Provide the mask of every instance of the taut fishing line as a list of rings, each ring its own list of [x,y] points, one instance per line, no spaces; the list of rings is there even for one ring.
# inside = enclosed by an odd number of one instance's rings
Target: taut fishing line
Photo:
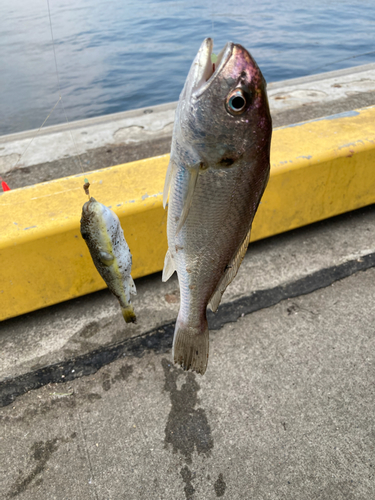
[[[61,105],[67,124],[70,125],[66,112],[63,102],[61,89],[60,78],[58,69],[56,52],[55,47],[53,31],[51,14],[49,0],[47,0],[48,11],[50,27],[51,35],[53,50],[56,74],[59,92],[59,102],[61,102]],[[84,172],[83,167],[81,161],[77,145],[73,136],[71,129],[69,129],[70,136],[74,145],[76,154],[78,158],[79,165],[83,174]]]
[[[65,119],[68,125],[70,125],[63,102],[63,99],[61,89],[60,78],[58,69],[56,52],[55,47],[50,6],[49,0],[47,0],[47,4],[49,21],[52,43],[54,57],[55,69],[57,79],[59,95],[58,99],[52,108],[43,122],[24,149],[15,164],[8,172],[10,172],[18,168],[20,162],[33,142],[40,132],[56,108],[59,103],[61,103],[61,105]],[[83,174],[84,171],[80,156],[76,142],[74,138],[71,130],[69,128],[69,133],[73,143],[80,168]],[[3,191],[8,191],[11,189],[5,181],[4,181],[0,175],[0,180]],[[87,179],[85,177],[84,182],[85,182],[84,187],[85,192],[90,198],[89,191],[89,187],[90,185]]]
[[[61,89],[60,78],[58,70],[57,60],[53,32],[51,14],[50,9],[49,0],[47,0],[49,18],[51,34],[54,55],[55,67],[58,84],[59,92],[59,99],[50,113],[50,115],[60,101],[67,124],[69,121],[65,109],[62,98]],[[72,134],[71,130],[69,130],[72,141],[74,144],[80,167],[83,174],[84,172],[81,160],[78,151],[77,145]],[[86,177],[84,180],[85,183],[83,187],[86,195],[90,198],[89,190],[90,184]],[[142,438],[147,446],[147,442],[146,435],[144,431],[142,423],[138,426],[140,427]],[[135,415],[135,411],[131,397],[128,397],[133,411],[133,415]],[[152,462],[154,462],[153,458],[151,453],[151,458]]]
[[[355,55],[344,58],[339,60],[335,60],[334,62],[330,62],[325,64],[318,67],[313,68],[309,74],[315,74],[314,72],[326,67],[332,65],[345,61],[369,55],[371,55],[375,54],[375,51],[370,51],[372,52],[368,52]]]
[[[62,98],[60,94],[59,98],[37,131],[30,141],[26,146],[24,150],[21,154],[15,165],[9,170],[9,172],[16,169],[17,168],[19,163],[27,151],[30,146],[41,130],[51,115]],[[11,190],[10,189],[6,182],[0,176],[0,180],[2,185],[3,191],[6,191]]]

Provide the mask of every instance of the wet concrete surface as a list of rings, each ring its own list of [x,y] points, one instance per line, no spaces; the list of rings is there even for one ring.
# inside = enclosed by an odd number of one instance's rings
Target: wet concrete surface
[[[291,299],[242,317],[212,333],[209,365],[205,377],[185,372],[171,364],[170,352],[145,351],[141,358],[127,355],[100,369],[95,374],[68,382],[48,385],[24,395],[8,406],[1,409],[0,460],[3,477],[0,487],[0,497],[6,499],[167,499],[272,499],[367,500],[375,495],[375,439],[373,419],[375,408],[374,336],[375,313],[375,268],[370,268],[309,294]]]

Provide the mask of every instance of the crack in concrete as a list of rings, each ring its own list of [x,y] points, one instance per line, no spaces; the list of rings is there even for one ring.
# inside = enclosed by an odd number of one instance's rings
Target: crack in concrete
[[[85,450],[86,458],[90,473],[89,484],[93,486],[93,490],[96,500],[99,500],[98,494],[96,486],[96,482],[92,465],[86,437],[82,422],[82,419],[80,414],[78,411],[78,422],[82,436],[83,440],[84,450]]]

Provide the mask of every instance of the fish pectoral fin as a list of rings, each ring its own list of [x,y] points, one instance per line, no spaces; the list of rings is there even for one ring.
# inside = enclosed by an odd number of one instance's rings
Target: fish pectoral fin
[[[189,173],[189,177],[187,187],[185,194],[183,207],[178,224],[176,230],[175,236],[177,236],[179,232],[183,226],[187,218],[192,202],[194,192],[197,182],[199,176],[199,172],[200,164],[188,169]]]
[[[164,186],[163,193],[163,208],[165,209],[167,203],[170,186],[172,177],[173,163],[171,159],[170,161],[167,170]]]
[[[175,271],[175,268],[174,263],[169,250],[168,250],[165,257],[162,277],[162,281],[165,282],[172,276]]]
[[[109,253],[104,251],[100,251],[99,256],[100,261],[105,265],[108,266],[112,265],[113,261],[114,261],[114,257],[113,255]]]
[[[223,294],[227,287],[235,277],[246,253],[249,244],[251,232],[251,226],[250,229],[230,263],[229,263],[225,272],[218,284],[217,288],[211,297],[209,303],[212,312],[216,312],[220,303]]]

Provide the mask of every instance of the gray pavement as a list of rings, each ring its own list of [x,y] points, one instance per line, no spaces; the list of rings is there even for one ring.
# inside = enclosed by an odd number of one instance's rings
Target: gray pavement
[[[367,500],[375,496],[375,374],[374,369],[375,279],[374,228],[375,210],[373,206],[257,243],[250,247],[244,266],[245,275],[239,277],[213,324],[208,370],[204,376],[184,372],[171,363],[171,326],[154,328],[147,335],[115,340],[85,354],[67,357],[59,364],[45,366],[45,371],[24,372],[23,377],[9,377],[0,384],[0,396],[9,380],[20,382],[39,372],[39,387],[16,398],[0,410],[0,467],[3,477],[0,487],[0,498],[36,500],[141,499],[272,499]],[[2,323],[1,334],[13,333],[15,346],[19,333],[46,327],[60,315],[76,316],[73,311],[90,313],[89,302],[83,307],[74,301]],[[80,373],[75,372],[83,358],[90,370]],[[152,280],[160,279],[159,275],[147,279],[148,294],[153,294]],[[49,342],[60,343],[57,330]],[[37,357],[30,338],[30,357]],[[141,312],[152,322],[154,312]],[[18,320],[18,330],[6,330]],[[93,338],[100,330],[100,324],[91,331]],[[32,317],[43,314],[37,326]],[[83,337],[90,340],[89,327]],[[27,344],[19,353],[28,353]],[[107,354],[117,349],[113,358]],[[98,357],[99,350],[108,356]],[[162,299],[155,294],[156,303]]]
[[[220,497],[231,499],[270,499],[369,500],[375,496],[375,437],[374,426],[375,394],[374,352],[375,296],[375,269],[371,268],[307,295],[293,298],[226,324],[211,335],[211,352],[207,373],[203,377],[182,371],[171,364],[170,353],[144,352],[142,357],[124,356],[92,375],[61,384],[50,384],[24,395],[2,410],[0,461],[3,477],[0,488],[0,498],[35,499],[113,499],[212,499]]]
[[[252,244],[236,278],[227,290],[217,315],[210,314],[210,360],[205,376],[184,372],[171,363],[172,326],[178,310],[179,294],[176,278],[162,284],[160,273],[137,280],[138,294],[134,301],[139,324],[125,326],[116,300],[105,290],[0,323],[0,498],[26,500],[136,500],[141,499],[206,500],[218,498],[249,500],[367,500],[375,498],[375,377],[374,373],[375,313],[375,206],[371,206]],[[375,65],[270,85],[274,124],[283,125],[374,104]],[[149,113],[142,110],[115,117],[105,117],[73,124],[73,129],[87,139],[80,156],[93,169],[168,151],[174,103]],[[0,139],[0,174],[15,187],[74,173],[75,155],[66,158],[66,126],[49,127],[15,171],[10,165],[30,139],[30,133]]]

